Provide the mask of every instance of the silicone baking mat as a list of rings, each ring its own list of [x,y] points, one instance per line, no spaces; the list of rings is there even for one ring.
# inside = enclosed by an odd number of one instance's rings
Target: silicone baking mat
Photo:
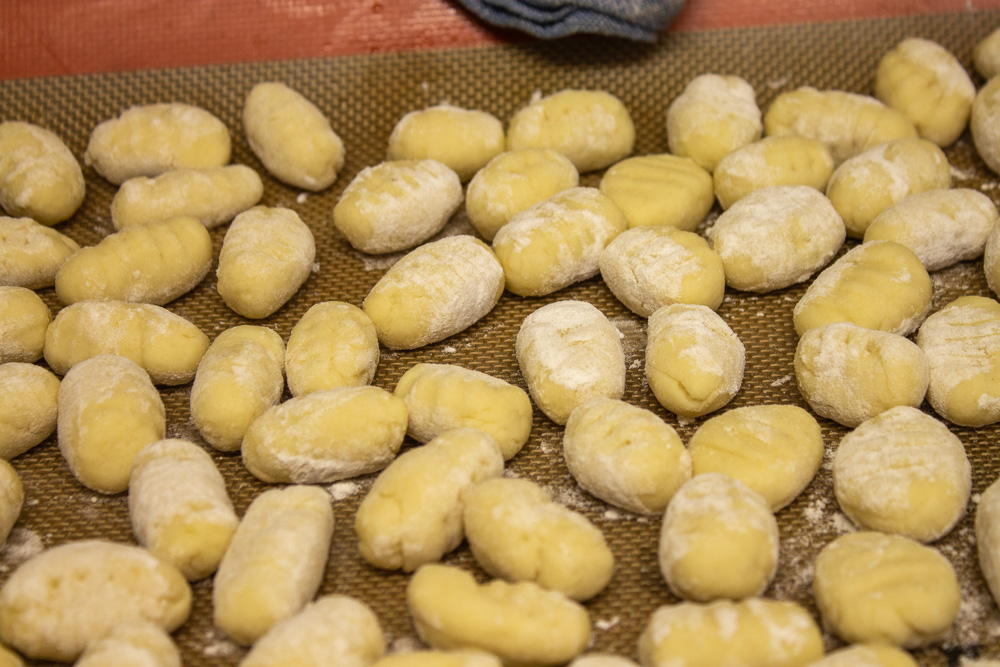
[[[675,34],[652,46],[585,38],[510,46],[164,70],[0,82],[0,119],[31,121],[57,132],[80,158],[93,126],[135,104],[175,101],[203,106],[229,124],[234,142],[233,161],[255,167],[265,179],[264,205],[294,208],[314,231],[318,250],[315,269],[303,288],[275,315],[261,322],[285,337],[304,312],[318,301],[341,300],[357,305],[399,255],[376,257],[355,252],[331,226],[331,208],[356,172],[383,159],[389,132],[403,113],[441,102],[486,110],[505,121],[535,93],[571,88],[605,89],[623,99],[637,125],[636,154],[666,152],[665,112],[692,77],[705,72],[740,74],[754,86],[763,110],[777,94],[805,84],[868,93],[879,57],[906,36],[925,36],[949,48],[971,72],[972,47],[1000,22],[1000,12],[991,12]],[[638,635],[655,607],[675,601],[660,577],[656,554],[660,521],[613,508],[582,491],[568,474],[561,455],[562,430],[536,411],[530,441],[507,466],[508,473],[538,481],[559,500],[585,514],[603,530],[617,559],[616,573],[607,590],[587,604],[594,625],[593,649],[634,657]],[[418,361],[460,364],[524,386],[512,350],[522,318],[540,306],[561,299],[585,299],[600,308],[623,333],[628,366],[625,400],[657,412],[687,440],[703,420],[683,422],[656,404],[642,374],[646,323],[619,303],[597,277],[544,298],[523,299],[506,293],[492,313],[469,329],[438,344],[407,352],[383,351],[374,384],[390,390],[404,371]],[[239,120],[243,97],[256,82],[284,80],[319,105],[346,143],[347,161],[335,185],[321,194],[306,194],[269,178],[249,149]],[[0,580],[32,552],[72,540],[97,537],[132,542],[125,495],[105,496],[82,487],[70,474],[52,438],[13,461],[24,482],[28,499],[11,539],[0,555]],[[1000,617],[976,565],[972,522],[976,495],[1000,475],[1000,456],[995,454],[1000,426],[975,429],[951,427],[966,445],[973,467],[973,499],[966,517],[938,546],[960,573],[964,603],[953,631],[943,644],[917,652],[922,665],[956,664],[960,656],[1000,656]],[[719,312],[747,346],[747,366],[742,390],[728,408],[767,403],[803,404],[791,368],[796,339],[790,311],[806,287],[798,286],[763,295],[729,292]],[[403,601],[408,575],[376,570],[360,560],[352,528],[354,511],[374,478],[370,476],[331,485],[337,523],[321,593],[352,594],[375,608],[393,650],[419,646]],[[778,514],[781,536],[781,567],[766,596],[795,600],[817,614],[810,592],[811,564],[816,553],[833,538],[851,528],[832,495],[829,456],[847,429],[821,418],[828,462],[801,496]],[[235,665],[245,652],[212,629],[209,579],[195,584],[192,616],[175,634],[187,665]],[[86,167],[87,195],[82,209],[59,229],[82,244],[93,244],[112,230],[108,208],[115,189]],[[212,338],[228,327],[248,322],[227,309],[215,291],[214,271],[199,287],[167,307],[197,324]],[[979,189],[998,201],[1000,185],[979,159],[967,133],[948,151],[956,186]],[[970,261],[934,274],[935,310],[961,294],[989,295],[980,261]],[[238,455],[213,452],[239,513],[266,487],[244,470]],[[203,443],[188,415],[189,386],[161,389],[168,416],[168,435]],[[444,560],[481,573],[464,545]],[[461,212],[443,233],[474,233]],[[40,292],[54,312],[60,307],[52,289]],[[226,228],[212,231],[217,255]],[[601,174],[587,174],[582,183],[596,186]]]

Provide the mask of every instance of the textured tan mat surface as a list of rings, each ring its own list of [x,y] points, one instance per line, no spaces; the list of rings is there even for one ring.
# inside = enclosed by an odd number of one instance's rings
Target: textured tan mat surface
[[[79,158],[93,126],[133,104],[176,100],[201,105],[231,126],[235,161],[256,167],[265,178],[264,204],[295,208],[314,231],[318,245],[317,268],[299,293],[266,323],[285,338],[306,309],[320,300],[343,300],[359,306],[369,289],[399,255],[372,258],[353,251],[330,226],[331,209],[343,188],[361,168],[381,161],[392,124],[405,112],[442,101],[490,111],[505,121],[537,90],[547,93],[570,87],[600,88],[618,95],[632,112],[637,126],[636,154],[667,151],[664,121],[667,106],[693,76],[704,72],[738,73],[754,84],[763,110],[778,93],[804,84],[869,93],[877,59],[893,44],[908,35],[926,36],[946,46],[970,69],[972,46],[1000,22],[1000,12],[673,35],[655,47],[582,39],[560,43],[171,70],[0,83],[0,118],[33,121],[59,133]],[[587,605],[594,623],[593,649],[634,656],[638,635],[653,608],[674,601],[659,575],[656,557],[659,520],[633,516],[592,498],[575,485],[561,460],[561,430],[536,411],[531,441],[508,465],[509,473],[537,480],[603,528],[618,561],[609,589]],[[645,321],[628,312],[596,278],[543,299],[523,299],[506,293],[497,308],[474,327],[441,343],[411,352],[384,352],[374,383],[391,390],[402,373],[418,360],[462,364],[523,386],[513,354],[514,339],[523,317],[545,303],[566,298],[586,299],[600,308],[623,331],[629,367],[625,399],[661,414],[687,441],[699,423],[682,423],[657,405],[642,376]],[[254,83],[279,79],[300,90],[328,114],[347,147],[347,163],[331,190],[306,196],[267,177],[249,150],[239,122],[242,99]],[[96,537],[132,542],[125,495],[102,496],[79,485],[65,466],[53,438],[13,461],[25,484],[28,502],[8,546],[0,554],[0,580],[29,553],[71,540]],[[805,288],[801,285],[762,296],[730,292],[719,311],[747,346],[747,366],[743,389],[729,407],[768,403],[802,403],[792,373],[795,337],[790,310]],[[322,593],[351,593],[373,606],[394,646],[413,646],[417,642],[403,602],[407,575],[378,571],[364,564],[357,552],[352,526],[354,510],[373,479],[368,477],[332,486],[337,524]],[[812,557],[832,538],[849,529],[833,498],[829,470],[825,466],[807,490],[778,516],[782,537],[781,566],[767,596],[797,600],[815,613],[809,590]],[[922,665],[955,664],[960,656],[1000,656],[1000,618],[975,563],[971,505],[967,518],[937,545],[962,574],[963,607],[954,631],[942,646],[918,653]],[[175,634],[187,665],[236,664],[244,652],[212,630],[209,580],[195,584],[192,618]],[[112,231],[108,208],[115,189],[86,168],[88,193],[81,211],[59,229],[83,244],[91,244]],[[215,291],[214,272],[197,289],[167,307],[197,323],[211,337],[243,320],[227,309]],[[1000,475],[999,426],[978,429],[952,428],[966,445],[972,462],[974,494]],[[978,159],[967,133],[949,151],[956,186],[977,187],[998,201],[1000,184]],[[935,274],[935,309],[962,294],[989,295],[980,262],[968,262]],[[244,471],[238,456],[213,453],[240,514],[264,486]],[[162,390],[168,413],[168,435],[202,442],[189,419],[187,386]],[[821,419],[829,455],[847,429]],[[445,560],[475,569],[467,547],[462,547]],[[460,214],[445,232],[473,233]],[[41,292],[54,313],[59,306],[52,289]],[[217,252],[225,227],[213,231]],[[600,174],[590,174],[583,183],[596,186]]]

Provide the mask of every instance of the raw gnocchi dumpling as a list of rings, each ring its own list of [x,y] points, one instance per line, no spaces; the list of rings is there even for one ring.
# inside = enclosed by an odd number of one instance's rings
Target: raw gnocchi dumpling
[[[976,44],[973,53],[973,61],[976,69],[986,81],[992,78],[1000,72],[1000,28],[997,28],[986,37]]]
[[[600,190],[620,208],[630,228],[649,225],[668,225],[687,231],[693,231],[707,215],[714,201],[712,174],[689,158],[670,154],[657,154],[628,158],[613,165],[605,173],[600,183]]]
[[[993,481],[987,489],[982,494],[976,510],[974,526],[978,561],[983,576],[995,601],[1000,600],[1000,479]]]
[[[326,301],[312,305],[295,325],[290,333],[284,363],[289,389],[294,397],[321,390],[347,386],[362,386],[370,384],[374,377],[380,356],[376,329],[370,318],[359,308],[346,302]]]
[[[180,651],[167,631],[155,623],[143,620],[127,620],[111,629],[108,633],[89,643],[79,659],[74,663],[74,667],[135,667],[139,665],[146,667],[182,667]]]
[[[70,218],[82,203],[85,193],[85,184],[80,166],[73,154],[61,139],[51,131],[28,122],[9,121],[0,123],[0,207],[10,215],[16,217],[28,217],[45,226],[51,226]]]
[[[19,362],[0,363],[0,458],[10,460],[39,444],[55,431],[57,420],[57,401],[60,379],[41,365]]]
[[[808,663],[810,667],[920,667],[909,653],[892,645],[880,642],[870,642],[872,643],[856,644],[833,651],[817,661]]]
[[[450,104],[442,104],[407,113],[397,122],[389,136],[387,154],[388,160],[409,160],[434,159],[446,165],[457,173],[462,182],[468,181],[478,170],[503,151],[505,147],[505,135],[501,121],[488,112],[461,108]]]
[[[14,526],[19,517],[24,504],[25,496],[23,484],[15,468],[6,460],[0,459],[0,546],[4,545]]]
[[[13,286],[0,286],[0,363],[15,362],[32,363],[42,358],[47,330],[52,319],[50,310],[40,296],[28,288]]]
[[[980,156],[990,169],[1000,174],[1000,126],[1000,77],[995,77],[990,80],[979,90],[973,103],[970,119],[970,128],[975,147]]]
[[[824,192],[835,165],[830,149],[820,140],[791,135],[766,137],[735,150],[720,160],[713,174],[713,179],[716,197],[724,210],[752,192],[766,187],[802,185]]]
[[[0,286],[17,286],[33,289],[39,289],[53,285],[57,271],[64,261],[80,247],[74,240],[52,228],[43,225],[29,218],[16,218],[0,216]]]

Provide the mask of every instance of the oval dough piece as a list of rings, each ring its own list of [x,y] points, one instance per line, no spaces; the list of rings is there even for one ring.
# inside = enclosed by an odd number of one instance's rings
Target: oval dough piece
[[[995,77],[990,80],[979,90],[973,103],[969,125],[974,143],[978,153],[988,167],[995,172],[1000,173],[1000,78]]]
[[[52,319],[51,311],[38,294],[28,288],[12,286],[0,286],[0,363],[15,362],[32,363],[42,358],[45,342],[46,332]]]
[[[976,509],[974,525],[978,561],[982,575],[995,601],[1000,600],[1000,479],[993,481],[982,494]]]
[[[599,257],[610,242],[627,228],[625,218],[613,201],[593,188],[578,187],[562,191],[514,216],[494,237],[493,249],[504,271],[506,289],[520,296],[543,296],[594,276],[599,272]]]
[[[51,228],[40,224],[29,218],[16,218],[0,216],[0,285],[25,287],[31,289],[39,289],[53,285],[57,271],[64,261],[78,249],[79,245],[69,237]]]
[[[68,219],[78,210],[85,196],[85,183],[79,163],[59,136],[44,128],[27,122],[8,121],[0,123],[0,207],[10,215],[16,217],[28,217],[45,226],[51,226]]]
[[[738,337],[720,316],[706,306],[681,304],[661,307],[649,317],[645,358],[645,377],[658,402],[672,412],[686,418],[695,418],[714,411],[724,406],[738,393],[742,384],[745,364],[745,347]]]
[[[531,397],[546,416],[557,424],[565,424],[574,408],[591,398],[602,396],[615,399],[623,397],[625,383],[625,361],[620,332],[600,310],[586,302],[570,300],[555,302],[539,308],[523,319],[516,338],[515,351],[519,367]]]
[[[843,640],[852,643],[880,641],[907,648],[926,646],[946,637],[957,616],[960,603],[960,590],[955,572],[949,561],[937,551],[909,538],[873,532],[859,532],[843,535],[827,545],[815,558],[813,592],[824,624]]]
[[[169,634],[159,626],[146,620],[128,620],[115,626],[106,634],[88,644],[80,658],[74,663],[74,667],[163,667],[182,667],[180,651]]]
[[[776,186],[753,191],[720,215],[708,233],[708,237],[723,263],[727,285],[735,289],[756,292],[766,292],[784,288],[804,281],[829,263],[840,249],[846,237],[845,223],[827,197],[809,186]]]
[[[678,489],[692,476],[691,457],[677,432],[651,411],[612,398],[598,397],[587,401],[573,410],[566,424],[563,439],[563,454],[566,465],[573,477],[585,490],[608,503],[641,514],[661,514]]]
[[[829,148],[822,141],[792,135],[763,138],[735,150],[720,160],[713,174],[713,178],[716,197],[724,210],[753,191],[768,187],[803,185],[824,192],[834,169],[834,160]]]
[[[10,460],[44,441],[55,431],[57,419],[57,401],[60,379],[42,366],[20,362],[0,363],[0,458]]]
[[[19,517],[24,504],[25,494],[22,482],[15,468],[6,460],[0,459],[0,546],[4,545]]]
[[[168,632],[175,630],[187,619],[191,608],[192,592],[186,580],[179,570],[139,547],[100,540],[86,540],[66,543],[47,550],[27,561],[14,571],[0,591],[0,638],[29,659],[73,662],[91,642],[98,639],[123,622],[141,619],[151,622]]]
[[[488,314],[497,303],[504,289],[504,269],[488,246],[474,237],[459,235],[426,244],[410,252],[392,266],[372,288],[361,306],[375,325],[380,342],[391,349],[413,349],[441,341],[470,327]]]
[[[312,305],[295,325],[290,333],[284,363],[290,392],[295,397],[316,391],[340,387],[369,385],[373,380],[380,356],[377,332],[370,318],[359,308],[348,303],[336,301],[326,301]]]
[[[320,109],[299,92],[280,82],[263,82],[255,85],[245,99],[242,114],[243,124],[251,149],[271,175],[287,184],[310,191],[321,191],[333,183],[345,160],[343,141],[332,129],[329,121]]]
[[[93,167],[105,179],[116,185],[136,176],[154,176],[173,169],[189,167],[196,168],[226,165],[229,161],[231,153],[231,139],[228,129],[224,123],[205,109],[183,103],[159,103],[130,107],[115,118],[107,120],[96,126],[91,134],[84,156],[84,164]]]
[[[857,644],[836,650],[825,655],[822,659],[809,663],[809,667],[920,667],[910,654],[903,650],[884,643],[874,642],[865,644]]]
[[[361,555],[368,563],[383,569],[411,572],[426,563],[435,562],[459,546],[464,537],[463,511],[467,489],[483,481],[500,477],[504,468],[503,459],[495,442],[488,434],[472,429],[455,429],[442,434],[425,445],[408,450],[391,462],[378,476],[357,510],[354,523]]]
[[[600,191],[610,198],[621,210],[630,228],[652,225],[668,225],[686,231],[693,231],[705,217],[714,203],[713,181],[710,173],[690,158],[667,154],[659,154],[629,158],[615,164],[606,171],[600,183]]]
[[[432,159],[445,164],[456,173],[462,182],[468,181],[476,172],[505,149],[505,135],[501,121],[488,112],[464,109],[446,103],[405,114],[395,125],[388,139],[387,159],[392,160],[409,160]]]
[[[976,70],[982,75],[983,79],[988,81],[1000,72],[1000,28],[997,28],[983,39],[976,44],[973,53],[973,60]]]

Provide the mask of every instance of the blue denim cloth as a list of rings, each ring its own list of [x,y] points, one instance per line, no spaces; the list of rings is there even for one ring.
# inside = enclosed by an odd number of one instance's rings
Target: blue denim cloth
[[[599,34],[649,42],[655,41],[659,33],[665,29],[684,4],[684,0],[457,0],[466,8],[487,22],[501,27],[517,29],[539,38],[555,38],[577,33]]]

